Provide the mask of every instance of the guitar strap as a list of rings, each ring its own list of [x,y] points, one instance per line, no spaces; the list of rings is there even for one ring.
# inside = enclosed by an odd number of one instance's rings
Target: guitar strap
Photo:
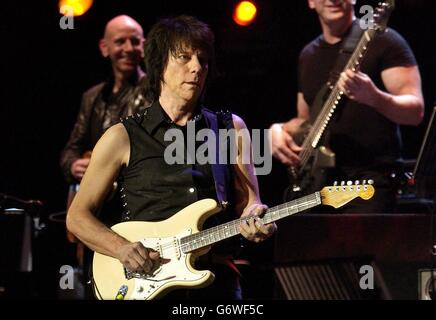
[[[205,118],[208,127],[215,133],[216,141],[214,159],[211,159],[211,167],[216,189],[217,199],[221,206],[226,208],[229,203],[229,188],[231,176],[228,164],[227,166],[228,160],[222,163],[221,159],[223,154],[229,154],[229,141],[224,142],[219,140],[219,129],[229,129],[233,128],[232,116],[230,112],[221,112],[215,113],[210,111],[205,108],[202,108],[202,113]]]
[[[350,58],[356,47],[362,35],[364,30],[360,26],[359,21],[357,18],[353,23],[348,33],[343,40],[339,53],[334,66],[330,73],[329,78],[327,82],[318,92],[314,100],[313,106],[311,108],[311,119],[315,119],[321,110],[324,104],[324,102],[330,90],[330,86],[335,84]]]

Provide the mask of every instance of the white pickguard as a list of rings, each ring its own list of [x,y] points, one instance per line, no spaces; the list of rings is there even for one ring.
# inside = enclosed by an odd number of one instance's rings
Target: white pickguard
[[[143,279],[136,279],[135,278],[133,292],[130,299],[142,300],[149,299],[151,295],[164,286],[177,286],[177,283],[184,282],[195,282],[208,275],[207,271],[196,273],[190,271],[190,263],[188,255],[183,253],[180,248],[179,239],[185,236],[190,235],[192,231],[189,229],[173,237],[161,238],[149,238],[140,240],[145,247],[152,248],[160,252],[161,258],[171,260],[167,263],[162,264],[160,268],[156,270],[149,280]]]

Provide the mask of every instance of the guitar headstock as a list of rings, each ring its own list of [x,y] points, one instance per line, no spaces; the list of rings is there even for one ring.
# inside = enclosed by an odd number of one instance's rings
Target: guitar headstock
[[[357,181],[353,184],[350,180],[346,184],[343,180],[339,186],[335,181],[333,186],[324,187],[320,192],[323,204],[333,206],[334,208],[338,208],[344,205],[354,199],[359,197],[365,200],[368,200],[374,196],[375,190],[373,186],[372,187],[373,181],[369,179],[367,183],[365,179],[361,185],[359,181]]]
[[[395,6],[395,0],[383,0],[381,3],[380,1],[374,11],[373,29],[374,29],[378,32],[383,32],[386,30],[388,21],[391,13],[394,10]]]

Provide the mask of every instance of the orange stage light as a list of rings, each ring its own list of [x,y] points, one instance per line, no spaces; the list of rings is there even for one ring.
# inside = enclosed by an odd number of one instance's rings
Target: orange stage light
[[[64,15],[69,15],[80,16],[87,12],[92,5],[93,4],[93,0],[60,0],[59,3],[60,12]]]
[[[233,19],[237,24],[242,26],[246,26],[250,24],[254,21],[255,18],[257,13],[257,9],[253,2],[247,1],[243,1],[239,3],[238,4],[235,9],[233,15]]]

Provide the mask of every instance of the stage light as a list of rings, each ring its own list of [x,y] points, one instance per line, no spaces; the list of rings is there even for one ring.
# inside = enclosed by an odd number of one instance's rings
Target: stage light
[[[59,3],[60,12],[65,15],[69,15],[80,16],[87,12],[93,3],[93,0],[60,0]]]
[[[242,26],[246,26],[252,23],[256,17],[257,9],[253,2],[247,1],[243,1],[239,3],[236,5],[233,15],[233,19],[237,24]]]

